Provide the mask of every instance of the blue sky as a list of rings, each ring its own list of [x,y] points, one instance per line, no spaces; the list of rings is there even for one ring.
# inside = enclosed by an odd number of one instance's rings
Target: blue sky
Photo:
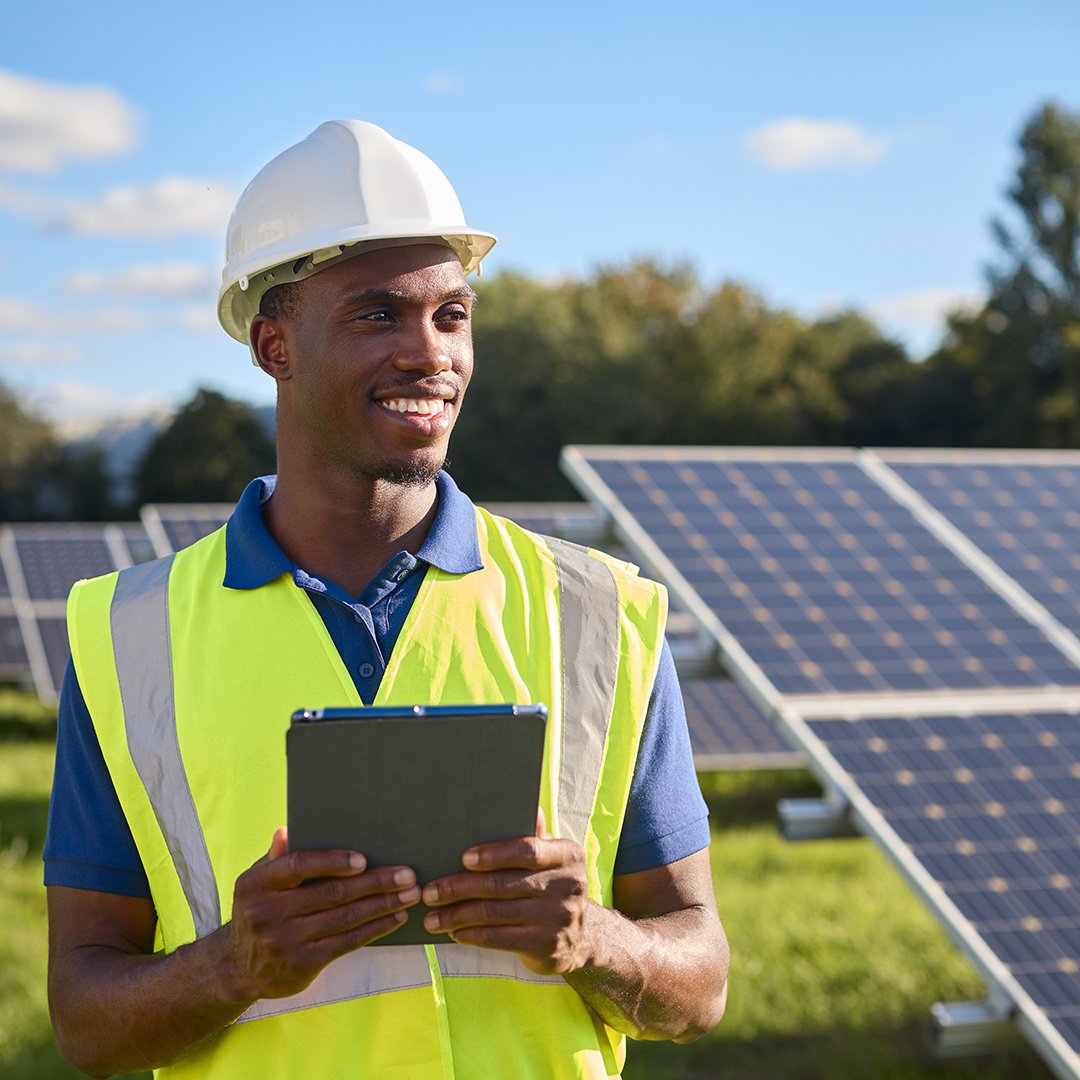
[[[643,255],[693,262],[709,284],[732,278],[751,284],[770,302],[810,315],[850,305],[868,312],[917,352],[933,346],[946,308],[978,296],[994,248],[987,225],[1004,210],[1022,123],[1047,99],[1080,112],[1080,5],[1073,0],[1014,2],[803,3],[437,4],[185,4],[170,8],[105,0],[94,4],[7,5],[0,47],[0,380],[26,393],[42,410],[69,423],[183,401],[201,384],[259,403],[272,401],[272,385],[213,321],[225,221],[237,194],[261,165],[326,119],[350,116],[374,121],[431,156],[453,181],[471,224],[500,236],[484,272],[511,268],[552,278]]]

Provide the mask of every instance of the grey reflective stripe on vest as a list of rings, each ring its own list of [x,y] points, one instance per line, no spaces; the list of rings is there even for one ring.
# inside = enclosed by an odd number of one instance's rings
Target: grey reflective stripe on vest
[[[179,748],[174,699],[168,606],[169,558],[120,572],[111,610],[112,635],[129,748],[171,855],[200,937],[222,925],[216,881]],[[619,641],[619,605],[617,587],[608,566],[575,544],[544,537],[555,558],[559,583],[562,668],[562,733],[558,803],[561,834],[583,843],[598,789],[615,690]],[[241,1017],[240,1022],[430,983],[430,975],[423,947],[386,945],[350,953],[327,966],[305,991],[288,998],[256,1001]],[[437,946],[440,969],[445,977],[488,977],[563,985],[561,977],[531,973],[514,954],[450,944]]]
[[[393,991],[427,986],[431,985],[431,974],[423,946],[396,946],[387,945],[363,948],[344,955],[329,963],[304,990],[289,997],[257,1000],[237,1019],[238,1023]]]
[[[559,581],[562,651],[562,741],[559,757],[558,818],[561,834],[583,844],[597,792],[613,705],[619,656],[619,602],[616,583],[608,565],[581,547],[556,538],[544,537],[555,557]]]
[[[119,574],[110,611],[111,630],[129,754],[145,789],[174,864],[193,917],[196,935],[203,936],[221,925],[220,905],[215,876],[180,752],[176,722],[168,606],[168,582],[173,556],[128,568]]]

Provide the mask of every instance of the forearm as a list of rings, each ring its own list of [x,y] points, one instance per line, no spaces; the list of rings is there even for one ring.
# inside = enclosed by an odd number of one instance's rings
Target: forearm
[[[58,1043],[65,1057],[75,1066],[93,1076],[108,1076],[117,1072],[148,1070],[174,1062],[208,1042],[238,1017],[251,1002],[240,997],[237,988],[228,985],[229,931],[227,927],[168,955],[142,955],[107,946],[88,945],[65,954],[50,974],[50,1008]]]
[[[689,1043],[719,1023],[725,1007],[729,958],[727,941],[716,911],[697,906],[635,921],[616,911],[589,903],[588,914],[589,963],[565,976],[567,981],[610,1027],[639,1039],[670,1040]]]

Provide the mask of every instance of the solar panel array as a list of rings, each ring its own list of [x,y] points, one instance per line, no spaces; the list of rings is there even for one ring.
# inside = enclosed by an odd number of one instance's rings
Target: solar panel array
[[[662,577],[712,636],[751,697],[803,749],[826,789],[848,800],[863,828],[881,844],[975,961],[989,985],[1019,1008],[1021,1026],[1057,1075],[1080,1078],[1080,646],[1067,631],[1080,628],[1080,597],[1073,587],[1080,549],[1080,454],[1003,456],[905,452],[593,447],[565,451],[565,469],[586,495],[610,513],[618,538]]]
[[[701,600],[705,602],[782,694],[810,694],[1080,685],[1080,669],[934,536],[852,461],[763,461],[614,457],[589,458],[593,471]]]

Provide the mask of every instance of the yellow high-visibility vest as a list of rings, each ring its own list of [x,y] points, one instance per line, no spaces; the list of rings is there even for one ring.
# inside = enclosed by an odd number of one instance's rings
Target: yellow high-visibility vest
[[[286,814],[285,732],[294,709],[363,704],[316,609],[288,574],[252,591],[224,588],[225,528],[173,556],[74,586],[67,617],[74,664],[111,776],[145,868],[158,917],[157,946],[167,953],[228,921],[235,878],[263,855]],[[429,568],[387,665],[374,705],[545,702],[549,711],[540,801],[552,833],[578,840],[585,850],[591,900],[611,906],[613,867],[666,619],[666,593],[626,564],[527,531],[478,509],[476,521],[483,569],[460,575]],[[625,1039],[607,1027],[562,978],[533,974],[511,953],[450,943],[436,946],[383,946],[362,949],[333,961],[300,995],[258,1001],[208,1045],[156,1075],[183,1078],[420,1078],[468,1080],[610,1077],[621,1073]]]

